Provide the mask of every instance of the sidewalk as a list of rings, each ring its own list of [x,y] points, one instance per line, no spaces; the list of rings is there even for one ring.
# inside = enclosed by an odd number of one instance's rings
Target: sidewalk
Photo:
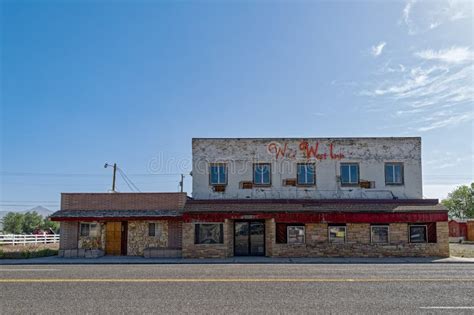
[[[416,264],[439,263],[437,264],[454,263],[474,263],[474,258],[462,258],[458,257],[440,258],[432,257],[426,258],[424,257],[382,258],[288,258],[254,257],[235,257],[224,259],[193,259],[171,258],[149,258],[130,256],[105,256],[98,258],[63,258],[56,256],[26,259],[0,259],[0,265],[54,265],[83,264]]]

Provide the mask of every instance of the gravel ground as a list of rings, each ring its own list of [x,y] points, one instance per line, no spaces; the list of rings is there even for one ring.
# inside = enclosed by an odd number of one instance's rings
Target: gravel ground
[[[450,255],[452,256],[459,257],[474,258],[474,244],[464,244],[450,243]]]

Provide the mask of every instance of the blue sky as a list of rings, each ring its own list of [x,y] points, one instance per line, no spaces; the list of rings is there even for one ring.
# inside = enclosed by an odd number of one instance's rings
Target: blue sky
[[[164,1],[41,1],[1,1],[1,164],[0,210],[25,209],[41,204],[54,210],[59,207],[60,192],[103,192],[110,188],[111,169],[103,169],[104,162],[117,162],[141,191],[178,191],[179,173],[190,172],[191,137],[291,137],[422,136],[424,191],[426,197],[443,198],[455,186],[473,181],[473,125],[474,87],[473,2],[463,1],[311,1],[306,2],[236,1],[226,4],[215,1],[172,2]],[[119,191],[131,191],[120,176],[117,183]],[[191,193],[191,181],[187,175],[184,189]]]

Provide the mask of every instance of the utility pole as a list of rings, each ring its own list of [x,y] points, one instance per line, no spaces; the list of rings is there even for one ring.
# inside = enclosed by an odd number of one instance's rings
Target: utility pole
[[[183,192],[184,178],[184,174],[181,174],[181,180],[179,184],[180,186],[180,192]]]
[[[113,176],[112,187],[112,191],[115,192],[115,188],[116,176],[117,165],[118,164],[114,163],[113,168]]]
[[[116,175],[117,165],[115,162],[113,165],[113,173],[112,186],[112,192],[116,192],[115,187],[116,179]],[[106,168],[110,166],[112,166],[112,165],[111,165],[107,163],[105,163],[104,168]]]

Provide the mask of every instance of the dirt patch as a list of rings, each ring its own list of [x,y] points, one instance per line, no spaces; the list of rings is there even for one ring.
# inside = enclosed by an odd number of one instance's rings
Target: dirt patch
[[[474,258],[474,244],[459,244],[451,243],[450,246],[450,255],[452,256],[459,257]]]

